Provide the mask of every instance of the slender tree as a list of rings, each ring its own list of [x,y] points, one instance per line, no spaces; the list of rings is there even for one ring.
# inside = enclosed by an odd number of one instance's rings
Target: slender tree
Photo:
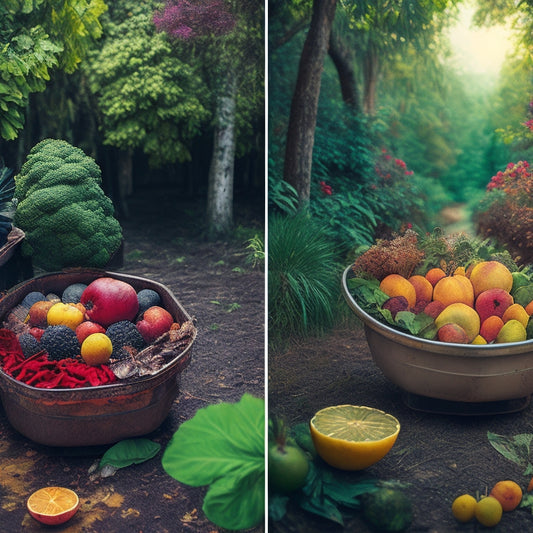
[[[165,8],[154,15],[154,23],[159,30],[167,32],[170,37],[178,40],[191,42],[205,66],[214,97],[213,150],[209,172],[207,210],[208,238],[215,239],[228,234],[233,226],[233,188],[239,91],[251,68],[255,69],[263,53],[257,54],[262,48],[263,34],[263,4],[257,0],[242,2],[225,2],[221,0],[207,0],[203,2],[195,2],[184,0],[174,0],[167,3]]]
[[[315,128],[324,59],[326,55],[336,8],[337,0],[314,0],[311,22],[300,60],[297,79],[292,101],[287,136],[284,167],[284,180],[291,184],[298,193],[299,202],[302,207],[308,203],[310,195],[310,181]]]

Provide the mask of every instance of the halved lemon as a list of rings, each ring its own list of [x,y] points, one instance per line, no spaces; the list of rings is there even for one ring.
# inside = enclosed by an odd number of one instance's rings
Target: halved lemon
[[[49,525],[56,525],[64,523],[74,516],[78,509],[79,505],[79,499],[76,493],[69,489],[62,487],[45,487],[34,492],[27,500],[27,508],[30,515],[40,522]]]
[[[359,470],[369,467],[383,458],[390,450],[396,441],[400,430],[400,423],[395,417],[378,409],[362,406],[340,405],[325,408],[317,412],[310,422],[310,430],[312,439],[317,452],[324,461],[334,467],[345,470]]]

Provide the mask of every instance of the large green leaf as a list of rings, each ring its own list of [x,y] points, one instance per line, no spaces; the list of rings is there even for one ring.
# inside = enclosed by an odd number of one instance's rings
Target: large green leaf
[[[205,497],[203,509],[209,519],[216,524],[227,529],[242,529],[251,527],[259,522],[264,514],[265,465],[264,460],[265,425],[264,400],[245,394],[236,404],[224,403],[208,406],[199,410],[192,419],[183,423],[174,435],[163,455],[162,464],[166,472],[180,482],[193,486],[211,485]]]

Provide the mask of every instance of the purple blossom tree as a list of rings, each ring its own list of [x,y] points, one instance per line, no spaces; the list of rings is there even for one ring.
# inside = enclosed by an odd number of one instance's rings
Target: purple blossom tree
[[[201,40],[216,58],[216,64],[209,69],[214,80],[216,99],[214,129],[214,144],[209,173],[207,212],[208,236],[212,239],[228,234],[233,227],[233,188],[234,174],[236,105],[238,82],[238,63],[239,51],[234,48],[239,40],[234,37],[239,31],[236,18],[229,8],[229,4],[221,0],[169,0],[163,10],[154,14],[153,21],[158,31],[164,31],[173,39],[184,41]]]

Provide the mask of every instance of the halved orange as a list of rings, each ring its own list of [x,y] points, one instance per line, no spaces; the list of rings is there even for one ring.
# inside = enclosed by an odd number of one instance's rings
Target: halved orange
[[[56,525],[64,523],[74,516],[78,509],[79,505],[79,499],[76,493],[69,489],[62,487],[45,487],[34,492],[27,500],[27,508],[30,515],[40,522],[49,525]]]
[[[359,470],[369,467],[383,458],[390,450],[396,441],[400,430],[400,423],[395,417],[378,409],[362,406],[340,405],[325,408],[317,412],[310,422],[310,430],[312,439],[317,452],[324,461],[334,467],[345,470]]]

